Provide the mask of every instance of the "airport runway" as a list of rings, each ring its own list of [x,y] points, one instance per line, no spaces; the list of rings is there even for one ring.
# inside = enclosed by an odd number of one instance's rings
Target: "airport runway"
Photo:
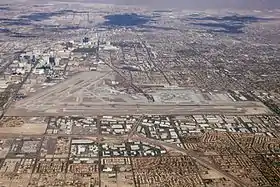
[[[17,102],[10,106],[4,115],[7,116],[59,116],[78,115],[85,116],[108,115],[140,115],[144,114],[163,115],[180,115],[203,114],[216,114],[239,115],[247,115],[270,114],[270,110],[260,102],[246,101],[209,101],[195,102],[191,101],[184,103],[177,103],[173,102],[167,103],[162,103],[158,102],[150,103],[145,99],[134,99],[128,94],[110,88],[110,86],[104,87],[104,78],[111,78],[113,72],[100,72],[94,71],[92,72],[84,72],[77,74],[70,78],[56,85],[35,93],[27,98]],[[124,100],[120,102],[111,102],[115,99]]]
[[[248,115],[269,114],[271,113],[268,108],[259,102],[230,102],[232,103],[206,104],[200,104],[202,105],[194,104],[185,105],[157,104],[116,104],[94,103],[90,105],[71,105],[71,104],[63,106],[53,106],[37,108],[36,109],[30,108],[29,109],[16,107],[18,108],[11,107],[4,116],[58,116],[79,115],[84,116],[107,115],[132,115],[136,114],[140,115],[144,114],[149,115],[180,115],[203,114],[216,114],[239,115]]]
[[[103,80],[103,78],[111,74],[113,72],[82,72],[54,86],[47,88],[44,90],[38,93],[36,93],[23,100],[16,103],[18,105],[22,107],[27,107],[36,105],[40,106],[42,104],[48,105],[48,103],[52,103],[56,104],[57,103],[62,102],[62,100],[74,94],[77,94],[87,88],[96,86],[99,82]]]

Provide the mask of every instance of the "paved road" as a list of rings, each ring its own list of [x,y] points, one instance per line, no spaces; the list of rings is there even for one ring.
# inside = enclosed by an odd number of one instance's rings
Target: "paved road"
[[[137,120],[135,124],[134,123],[131,129],[128,133],[128,135],[126,139],[127,142],[136,132],[139,125],[140,125],[144,118],[144,115],[141,115],[139,119]]]
[[[153,139],[150,139],[138,134],[131,139],[136,140],[148,143],[154,145],[159,146],[163,146],[169,148],[171,148],[187,155],[194,159],[195,161],[204,166],[208,168],[216,171],[222,175],[226,178],[227,178],[234,182],[237,186],[244,187],[249,187],[251,186],[247,184],[242,181],[236,177],[222,170],[217,166],[202,158],[194,152],[189,150],[186,150],[182,148],[175,145],[176,144],[168,143],[166,142]]]
[[[170,148],[176,151],[180,152],[189,156],[195,160],[197,162],[202,165],[219,173],[226,178],[230,179],[231,180],[237,185],[243,187],[250,187],[250,185],[246,184],[230,174],[221,170],[219,167],[202,158],[201,157],[201,156],[194,152],[190,150],[186,150],[180,147],[179,147],[175,144],[170,143],[158,140],[148,138],[133,131],[134,134],[125,135],[121,136],[109,135],[102,135],[102,136],[97,134],[90,136],[92,135],[72,135],[74,134],[68,135],[55,134],[33,135],[23,135],[14,133],[6,134],[0,134],[1,137],[9,138],[24,137],[55,137],[62,137],[60,136],[75,138],[88,139],[101,143],[101,137],[106,138],[114,139],[117,141],[126,142],[127,140],[128,135],[130,139],[131,140],[140,141],[154,145],[162,147]]]

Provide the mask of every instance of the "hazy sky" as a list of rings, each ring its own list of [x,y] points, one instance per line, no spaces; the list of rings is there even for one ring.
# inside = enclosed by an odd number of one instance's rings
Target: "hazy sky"
[[[280,8],[280,0],[116,0],[114,1],[118,4],[137,5],[146,5],[154,7],[173,8],[191,8],[189,9],[196,8],[201,8],[205,9],[210,8],[242,8],[257,9],[276,8]]]
[[[165,8],[173,8],[196,9],[211,9],[230,8],[253,9],[276,9],[280,8],[280,0],[0,0],[1,3],[21,2],[42,3],[57,1],[70,2],[86,2],[110,4],[125,5],[137,5],[148,6],[152,8],[156,8],[160,9]]]

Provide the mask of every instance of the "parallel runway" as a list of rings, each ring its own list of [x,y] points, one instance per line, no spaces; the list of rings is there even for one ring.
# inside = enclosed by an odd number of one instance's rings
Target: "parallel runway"
[[[41,106],[39,105],[49,105],[56,104],[60,103],[64,99],[75,94],[77,94],[90,87],[95,87],[99,82],[103,80],[103,78],[111,74],[111,72],[102,73],[100,72],[82,72],[54,86],[48,88],[25,99],[16,103],[16,105],[20,106],[21,107],[26,107],[26,108],[38,105],[40,108]]]
[[[270,114],[270,111],[262,103],[258,102],[234,102],[232,103],[206,104],[196,105],[192,104],[186,105],[155,104],[111,104],[95,103],[88,105],[71,105],[71,104],[64,106],[50,106],[50,108],[41,109],[23,108],[14,108],[12,107],[7,111],[6,116],[55,116],[78,115],[86,116],[105,115],[127,115],[140,114],[167,115],[177,115],[200,114],[216,114],[239,115],[249,115],[266,114]]]
[[[149,103],[146,99],[139,99],[136,93],[133,97],[125,92],[112,89],[108,85],[104,85],[105,79],[111,80],[114,77],[111,71],[105,72],[84,72],[77,74],[62,82],[54,86],[47,88],[11,105],[5,113],[5,116],[55,116],[78,115],[85,116],[108,115],[135,115],[133,114],[174,115],[203,114],[217,114],[240,115],[271,114],[270,113],[269,109],[260,102],[246,101],[198,101],[194,102],[193,100],[183,103],[176,102],[164,103]],[[114,100],[121,100],[118,102]]]

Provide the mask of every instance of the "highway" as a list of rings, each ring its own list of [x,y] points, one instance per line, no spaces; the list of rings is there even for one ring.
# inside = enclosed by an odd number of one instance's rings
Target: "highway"
[[[144,136],[139,134],[133,130],[127,135],[118,136],[112,135],[104,135],[96,134],[91,136],[89,135],[85,136],[83,135],[79,135],[69,134],[71,135],[64,134],[66,135],[58,134],[46,134],[42,135],[34,134],[25,135],[13,133],[5,134],[0,134],[2,138],[3,137],[8,138],[29,137],[38,138],[38,137],[42,138],[43,137],[62,137],[60,136],[72,138],[89,139],[99,143],[104,143],[106,142],[106,138],[109,138],[111,143],[113,141],[110,139],[115,139],[116,141],[117,142],[121,143],[122,142],[126,142],[128,137],[131,140],[137,141],[141,141],[147,143],[151,145],[168,148],[181,153],[185,154],[189,156],[198,163],[204,166],[217,172],[226,178],[230,180],[236,184],[237,186],[244,187],[250,187],[250,185],[246,184],[240,180],[236,177],[220,169],[217,165],[213,164],[206,160],[196,153],[190,150],[186,150],[174,144],[162,141],[148,138]],[[137,125],[139,121],[137,121],[135,125],[135,126],[139,126]],[[104,140],[101,140],[101,136],[102,138]]]
[[[136,132],[139,125],[140,125],[144,118],[144,114],[143,116],[142,114],[135,124],[134,123],[131,129],[128,133],[128,135],[125,140],[128,141]]]
[[[223,176],[228,179],[235,183],[237,186],[244,187],[250,187],[250,185],[245,183],[236,177],[226,172],[221,170],[217,165],[213,164],[206,160],[202,158],[194,152],[189,150],[186,150],[180,147],[176,146],[176,144],[168,143],[166,142],[153,139],[150,139],[138,134],[135,135],[137,136],[133,136],[132,139],[132,140],[145,142],[154,145],[163,147],[161,146],[163,146],[167,148],[170,148],[177,151],[185,154],[189,156],[193,159],[198,163],[204,166],[209,169],[215,170],[216,171]]]
[[[0,120],[3,117],[10,106],[13,102],[16,96],[20,90],[31,74],[36,67],[39,61],[35,62],[37,63],[34,63],[30,70],[20,83],[17,85],[16,86],[16,90],[12,93],[10,97],[3,107],[0,115]],[[7,67],[4,68],[6,68],[11,65],[13,61],[11,59],[11,63],[9,63]],[[5,69],[1,70],[0,74],[4,73]],[[23,51],[27,49],[28,47],[28,46],[24,48]],[[14,57],[14,60],[17,55],[17,53]]]

